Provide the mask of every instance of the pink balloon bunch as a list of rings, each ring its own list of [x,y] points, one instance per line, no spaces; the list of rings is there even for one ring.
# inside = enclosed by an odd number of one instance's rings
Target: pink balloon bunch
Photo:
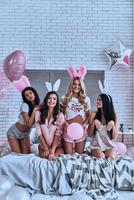
[[[83,135],[84,131],[83,127],[78,123],[72,123],[68,125],[67,130],[67,134],[72,140],[76,140],[80,139]]]
[[[23,74],[25,69],[26,61],[25,56],[23,52],[19,50],[17,50],[13,52],[5,58],[3,66],[4,71],[8,79],[12,82],[16,80],[20,79],[20,78]]]

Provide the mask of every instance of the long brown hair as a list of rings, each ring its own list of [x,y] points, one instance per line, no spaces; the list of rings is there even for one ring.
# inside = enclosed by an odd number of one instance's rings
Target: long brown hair
[[[40,120],[40,124],[44,124],[46,119],[48,116],[48,109],[47,102],[50,95],[55,94],[57,98],[57,102],[55,107],[54,108],[53,113],[53,117],[54,119],[52,123],[54,124],[55,120],[56,122],[57,116],[59,113],[59,99],[58,95],[55,91],[51,91],[47,93],[43,101],[43,102],[40,107],[40,113],[41,111]]]

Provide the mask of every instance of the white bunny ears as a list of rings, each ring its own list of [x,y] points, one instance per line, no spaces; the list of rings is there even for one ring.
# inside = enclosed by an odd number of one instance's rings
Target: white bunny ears
[[[102,93],[106,94],[107,93],[105,87],[104,88],[100,80],[98,80],[98,85],[101,92]]]
[[[56,91],[57,92],[60,86],[60,84],[61,80],[59,79],[56,81],[55,82],[52,86],[52,83],[48,82],[45,82],[46,87],[49,93],[51,91]]]
[[[68,69],[68,72],[72,80],[73,79],[77,77],[81,78],[83,80],[87,72],[87,70],[85,66],[80,66],[78,71],[76,70],[77,69],[72,66],[71,65]]]
[[[109,100],[109,103],[111,101],[110,96],[107,92],[105,86],[104,88],[100,80],[98,80],[98,85],[101,92],[103,94],[107,95],[107,96]]]

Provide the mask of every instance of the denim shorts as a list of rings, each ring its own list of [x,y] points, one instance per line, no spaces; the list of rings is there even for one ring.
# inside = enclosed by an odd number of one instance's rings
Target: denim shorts
[[[29,136],[31,129],[30,129],[26,132],[24,133],[19,130],[14,123],[8,130],[7,132],[7,136],[10,137],[18,139],[24,139],[24,138]]]

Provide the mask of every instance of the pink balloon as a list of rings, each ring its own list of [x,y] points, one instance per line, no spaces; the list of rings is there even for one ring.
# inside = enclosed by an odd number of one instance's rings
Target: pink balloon
[[[83,135],[84,134],[84,130],[82,126],[80,124],[76,123],[72,123],[68,125],[67,130],[67,134],[72,140],[76,140],[80,139]]]
[[[125,155],[126,153],[126,149],[127,151],[126,145],[124,143],[120,142],[116,141],[118,142],[115,142],[117,149],[117,153],[120,155]]]
[[[18,50],[13,52],[5,58],[3,67],[4,69],[4,71],[8,79],[12,82],[12,81],[20,79],[21,76],[23,75],[25,68],[26,61],[24,53]]]

